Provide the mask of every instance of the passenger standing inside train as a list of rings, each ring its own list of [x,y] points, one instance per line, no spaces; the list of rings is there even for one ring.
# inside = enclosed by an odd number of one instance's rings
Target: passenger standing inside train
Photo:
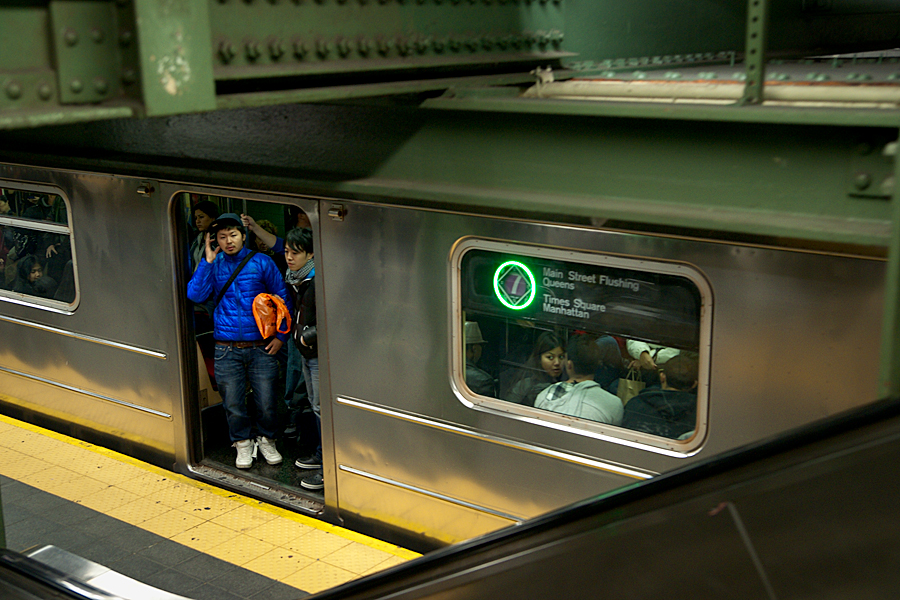
[[[295,310],[291,334],[294,343],[302,358],[303,375],[306,382],[309,400],[315,416],[319,437],[316,449],[311,456],[297,459],[295,464],[298,468],[315,470],[315,472],[301,480],[301,487],[312,490],[320,490],[324,488],[322,464],[320,400],[319,391],[319,368],[317,346],[315,287],[315,268],[312,230],[307,228],[290,230],[285,240],[285,257],[288,268],[285,275],[285,281],[290,292]]]
[[[285,437],[292,437],[299,434],[302,429],[301,424],[302,417],[308,405],[310,410],[308,389],[303,372],[302,357],[295,344],[287,344],[284,403],[289,408],[288,422],[284,429]],[[255,238],[284,262],[281,272],[285,274],[286,282],[290,268],[287,264],[285,254],[285,240],[277,237],[276,233],[267,229],[262,224],[264,220],[257,222],[251,215],[241,214],[242,223]],[[291,215],[291,221],[298,224],[305,223],[302,227],[295,227],[299,229],[306,228],[311,229],[309,219],[303,211],[296,207],[290,207]],[[307,447],[308,435],[299,442]],[[292,287],[288,285],[287,290],[292,291]],[[293,302],[296,309],[298,302]],[[317,444],[319,441],[310,441]]]
[[[567,359],[566,370],[569,375],[569,379],[551,386],[542,391],[535,400],[535,407],[550,411],[614,425],[621,424],[623,416],[623,407],[620,399],[603,389],[594,379],[594,375],[601,363],[601,351],[593,337],[588,335],[579,335],[569,339],[566,355]]]
[[[188,298],[197,304],[212,298],[216,300],[213,314],[215,347],[215,376],[225,405],[230,437],[237,451],[236,466],[243,469],[251,468],[257,448],[270,465],[279,464],[283,460],[275,445],[277,421],[276,408],[276,388],[279,366],[276,356],[287,337],[282,333],[270,339],[263,339],[256,324],[252,310],[253,301],[260,292],[281,296],[290,310],[291,304],[281,276],[271,258],[245,248],[246,234],[239,216],[232,213],[224,213],[211,225],[205,239],[205,253],[188,285]],[[246,405],[246,385],[248,378],[255,400],[257,437],[252,434],[253,426]],[[218,246],[213,247],[213,238]]]
[[[209,228],[218,217],[220,213],[218,208],[212,201],[204,200],[194,205],[193,212],[194,223],[199,233],[190,246],[191,271],[194,272],[201,261],[204,257],[205,251],[205,235]]]

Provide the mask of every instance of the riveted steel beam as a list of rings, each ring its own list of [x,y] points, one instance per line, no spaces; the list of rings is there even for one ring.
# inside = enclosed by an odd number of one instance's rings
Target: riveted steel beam
[[[746,79],[742,103],[747,104],[760,104],[764,98],[766,41],[767,35],[768,0],[748,0],[745,59],[746,67]]]
[[[133,0],[133,20],[129,25],[135,32],[143,102],[147,115],[162,115],[215,110],[215,88],[212,71],[211,35],[209,4],[206,0]],[[128,6],[129,0],[117,0],[121,5]],[[119,36],[127,35],[124,28]]]

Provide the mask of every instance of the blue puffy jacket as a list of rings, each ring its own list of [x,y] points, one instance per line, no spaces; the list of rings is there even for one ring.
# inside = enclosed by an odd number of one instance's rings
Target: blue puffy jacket
[[[258,252],[244,267],[229,287],[213,314],[215,339],[221,341],[253,341],[262,339],[252,312],[253,301],[258,294],[267,293],[280,296],[286,303],[288,310],[292,312],[291,300],[286,291],[282,277],[271,258]],[[246,246],[236,256],[229,256],[220,251],[212,264],[202,258],[188,285],[188,298],[195,303],[202,303],[208,300],[214,300],[235,269],[250,251]],[[278,333],[277,337],[284,342],[288,336]]]

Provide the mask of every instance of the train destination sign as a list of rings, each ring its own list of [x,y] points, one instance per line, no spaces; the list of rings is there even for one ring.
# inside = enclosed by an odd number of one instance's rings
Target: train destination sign
[[[699,322],[701,310],[701,295],[695,284],[687,277],[651,271],[652,265],[646,271],[612,266],[561,261],[536,257],[516,256],[483,250],[471,250],[462,259],[463,305],[467,313],[530,319],[573,329],[630,337],[686,348],[697,347],[699,340]]]

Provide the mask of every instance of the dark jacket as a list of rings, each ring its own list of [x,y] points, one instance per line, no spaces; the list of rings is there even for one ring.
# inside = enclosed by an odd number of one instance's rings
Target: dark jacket
[[[630,400],[625,406],[622,427],[663,437],[675,439],[695,429],[696,425],[697,395],[692,392],[654,388],[646,388]]]
[[[314,268],[306,278],[296,286],[290,284],[286,286],[294,307],[291,335],[298,350],[303,357],[307,359],[317,358],[316,306],[315,301],[315,270]],[[307,343],[305,347],[301,342],[301,338]]]

